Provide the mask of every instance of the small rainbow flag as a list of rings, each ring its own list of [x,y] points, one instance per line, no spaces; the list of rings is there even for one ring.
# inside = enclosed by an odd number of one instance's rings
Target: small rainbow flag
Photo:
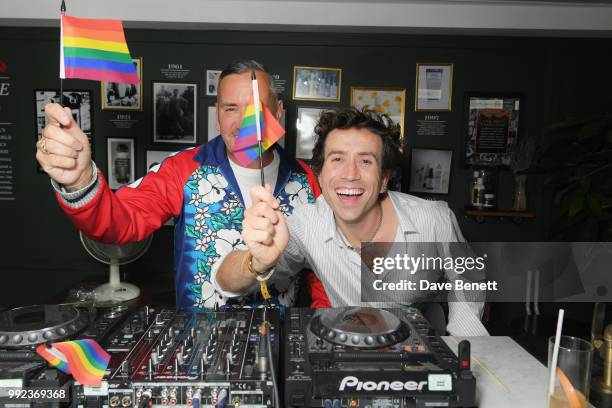
[[[72,374],[75,380],[84,385],[96,386],[100,384],[110,359],[110,355],[106,351],[101,348],[97,342],[91,339],[78,340],[54,343],[49,348],[45,345],[38,345],[36,352],[53,366],[67,374]]]
[[[236,158],[242,166],[247,166],[259,157],[259,149],[257,137],[257,132],[254,100],[252,95],[244,114],[240,130],[235,143],[232,149]],[[269,148],[285,134],[285,131],[274,116],[260,100],[260,123],[262,138],[262,147],[265,152]]]
[[[63,15],[61,19],[60,68],[60,78],[74,78],[132,84],[139,84],[139,78],[128,49],[124,34],[122,22],[118,20],[102,19],[89,19],[79,18]]]

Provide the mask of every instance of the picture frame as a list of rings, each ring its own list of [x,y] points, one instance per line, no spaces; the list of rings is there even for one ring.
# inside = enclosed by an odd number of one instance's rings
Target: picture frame
[[[45,106],[49,103],[59,103],[71,109],[73,118],[89,139],[92,154],[92,158],[95,158],[94,153],[93,124],[93,95],[91,90],[64,90],[62,99],[60,102],[60,91],[56,89],[34,89],[34,98],[36,121],[36,131],[35,140],[37,141],[42,136],[42,132],[47,123],[47,119],[44,112]],[[43,173],[42,169],[37,161],[37,172]]]
[[[145,156],[145,162],[146,166],[144,170],[145,170],[145,174],[149,172],[155,166],[161,164],[162,161],[176,153],[176,151],[156,150],[146,150]]]
[[[143,61],[142,57],[132,58],[132,61],[136,67],[136,70],[140,80],[138,84],[126,84],[101,81],[101,109],[112,111],[143,111],[143,94],[142,79]]]
[[[524,120],[522,112],[525,112],[525,97],[521,94],[511,93],[467,92],[465,98],[464,114],[465,120],[465,165],[470,166],[491,166],[508,167],[511,161],[512,152],[517,143],[521,133]]]
[[[312,153],[316,140],[314,131],[316,123],[317,123],[322,112],[329,110],[329,109],[318,107],[297,107],[296,132],[296,152],[295,157],[299,159],[308,160],[312,160]]]
[[[206,95],[211,96],[217,96],[219,78],[222,71],[220,70],[206,70]]]
[[[294,66],[293,77],[293,100],[303,100],[327,102],[340,102],[341,95],[342,73],[342,68],[311,67],[303,66]]]
[[[113,190],[118,189],[135,181],[135,140],[132,138],[107,138],[107,177],[109,187]]]
[[[453,150],[449,149],[427,148],[415,148],[411,149],[409,192],[414,193],[441,194],[448,194],[451,180]]]
[[[416,63],[416,76],[415,111],[446,111],[450,112],[452,108],[453,63]]]
[[[154,82],[152,84],[153,112],[153,143],[178,144],[196,144],[197,140],[197,106],[198,92],[196,83]]]
[[[400,146],[403,146],[404,130],[405,107],[406,95],[406,88],[368,87],[351,87],[351,100],[350,105],[360,110],[367,108],[377,112],[387,114],[395,124],[400,124],[401,134]]]

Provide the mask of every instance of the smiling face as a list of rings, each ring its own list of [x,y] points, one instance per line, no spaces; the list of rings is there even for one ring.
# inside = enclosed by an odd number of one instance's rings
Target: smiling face
[[[370,217],[378,217],[372,210],[375,206],[379,198],[379,194],[386,190],[388,177],[383,175],[381,167],[382,157],[382,142],[381,137],[366,129],[349,128],[351,129],[335,129],[328,134],[325,143],[323,156],[324,160],[319,176],[319,182],[326,201],[333,210],[337,221],[347,224],[361,224]]]
[[[242,74],[231,74],[223,78],[219,85],[217,103],[217,128],[220,132],[225,143],[228,156],[232,161],[238,163],[232,151],[233,146],[240,129],[245,111],[252,93],[251,73],[247,72]],[[270,84],[268,76],[261,71],[257,71],[256,73],[260,98],[269,110],[279,119],[282,112],[282,101],[277,101],[270,91]],[[259,168],[259,162],[256,160],[248,167]]]

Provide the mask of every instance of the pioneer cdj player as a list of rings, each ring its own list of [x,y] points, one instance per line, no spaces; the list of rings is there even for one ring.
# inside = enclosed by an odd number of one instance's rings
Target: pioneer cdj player
[[[0,397],[3,387],[50,387],[67,389],[69,401],[60,405],[78,408],[127,407],[261,408],[278,407],[371,408],[438,407],[475,407],[475,380],[470,370],[469,343],[461,343],[458,359],[433,331],[416,309],[389,309],[355,308],[311,310],[305,309],[286,309],[282,317],[278,309],[232,309],[191,311],[146,307],[129,310],[123,306],[101,309],[53,305],[21,308],[0,312]],[[83,386],[48,365],[33,351],[38,344],[78,338],[94,338],[112,356],[100,387]],[[37,401],[31,401],[29,405],[42,406]]]
[[[468,342],[460,342],[458,359],[433,330],[417,309],[412,308],[387,310],[355,307],[336,309],[292,309],[285,320],[284,391],[286,406],[338,408],[344,407],[379,408],[471,407],[475,405],[475,379],[470,370],[470,351]]]

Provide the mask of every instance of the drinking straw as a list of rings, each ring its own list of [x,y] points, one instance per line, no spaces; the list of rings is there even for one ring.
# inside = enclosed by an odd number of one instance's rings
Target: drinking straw
[[[554,345],[552,358],[550,366],[549,391],[549,396],[553,395],[554,391],[555,379],[555,374],[558,361],[558,356],[560,344],[560,340],[563,322],[564,313],[564,309],[559,309],[557,325]]]

